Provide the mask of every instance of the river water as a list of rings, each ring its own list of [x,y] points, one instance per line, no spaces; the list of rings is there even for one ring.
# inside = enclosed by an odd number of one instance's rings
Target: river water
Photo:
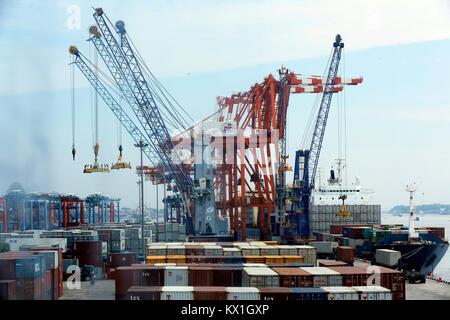
[[[428,214],[415,214],[419,217],[419,221],[416,221],[416,227],[445,227],[445,235],[448,240],[450,237],[450,215]],[[435,269],[433,275],[436,277],[444,279],[450,281],[450,248]],[[404,213],[401,217],[399,216],[393,216],[392,214],[382,213],[381,218],[381,224],[402,224],[405,226],[409,226],[409,215]]]

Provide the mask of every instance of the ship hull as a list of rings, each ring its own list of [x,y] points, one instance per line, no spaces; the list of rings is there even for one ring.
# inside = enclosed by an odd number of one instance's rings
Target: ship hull
[[[410,270],[415,270],[425,275],[429,275],[433,273],[434,270],[444,256],[448,249],[449,245],[448,243],[443,242],[436,244],[428,244],[424,245],[420,244],[397,244],[378,246],[374,246],[374,252],[378,249],[386,249],[395,250],[401,252],[402,257],[402,262],[403,268]]]

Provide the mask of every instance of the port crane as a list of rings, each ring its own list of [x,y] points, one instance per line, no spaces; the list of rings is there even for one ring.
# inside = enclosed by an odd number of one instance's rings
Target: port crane
[[[174,150],[174,144],[156,102],[151,88],[143,72],[145,65],[140,57],[139,53],[134,51],[132,44],[128,37],[123,21],[118,21],[114,26],[101,8],[96,8],[93,16],[97,25],[90,28],[90,38],[96,49],[110,73],[118,89],[135,114],[143,130],[139,130],[137,125],[133,122],[124,109],[113,97],[102,81],[88,65],[86,59],[74,45],[68,50],[76,56],[75,63],[108,106],[115,114],[136,142],[145,141],[149,146],[146,150],[146,154],[154,168],[160,168],[161,178],[179,194],[184,210],[184,219],[189,234],[215,234],[222,230],[225,222],[216,220],[212,171],[202,163],[194,165],[194,179],[192,179],[185,165],[178,155]],[[203,150],[208,148],[208,141],[204,141],[202,136],[200,146]],[[111,29],[117,31],[119,39],[115,37]],[[191,211],[191,207],[195,207],[195,219]]]
[[[293,196],[291,208],[289,216],[288,226],[284,228],[284,236],[291,236],[298,239],[307,239],[311,236],[310,223],[310,213],[309,209],[311,194],[315,184],[315,178],[321,149],[334,89],[336,82],[338,69],[344,44],[340,35],[338,33],[333,44],[333,50],[329,66],[320,104],[313,131],[312,138],[309,149],[296,151],[295,162],[293,188]]]

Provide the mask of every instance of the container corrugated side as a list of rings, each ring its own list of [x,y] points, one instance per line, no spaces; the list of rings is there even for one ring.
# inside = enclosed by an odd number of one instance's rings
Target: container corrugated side
[[[330,286],[328,287],[322,287],[320,288],[326,292],[327,292],[327,299],[330,300],[359,300],[359,293],[354,288],[350,287],[338,287]]]
[[[365,300],[363,301],[372,300],[392,300],[392,294],[390,290],[386,288],[379,286],[354,286],[351,288],[353,288],[358,292],[360,296],[360,300]]]
[[[188,286],[188,267],[180,266],[167,266],[166,268],[165,266],[164,279],[164,285],[167,286]]]
[[[193,292],[194,288],[191,286],[163,286],[161,289],[161,300],[194,300],[194,296]]]
[[[225,289],[227,293],[227,300],[260,300],[259,291],[257,288],[251,287],[226,287]]]

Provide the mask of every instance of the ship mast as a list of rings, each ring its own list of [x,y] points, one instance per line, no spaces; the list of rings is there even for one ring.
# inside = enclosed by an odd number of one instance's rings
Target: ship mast
[[[410,208],[409,227],[409,231],[408,236],[409,234],[409,239],[418,238],[418,234],[415,230],[415,219],[414,196],[415,192],[417,189],[416,185],[415,184],[407,185],[406,187],[406,191],[410,193]]]

